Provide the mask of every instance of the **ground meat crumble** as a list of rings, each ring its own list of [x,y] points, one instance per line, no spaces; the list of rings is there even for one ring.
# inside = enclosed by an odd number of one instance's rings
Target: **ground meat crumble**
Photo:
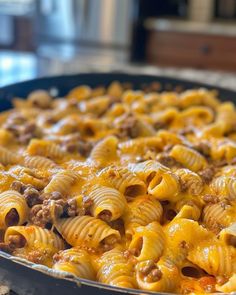
[[[130,116],[127,116],[119,127],[119,137],[123,138],[127,137],[130,138],[134,138],[138,137],[139,133],[138,120],[132,115],[128,115]]]
[[[211,165],[202,170],[197,173],[202,177],[202,178],[205,183],[208,184],[211,182],[216,172],[216,168],[213,166]]]
[[[207,194],[203,196],[203,201],[207,203],[210,203],[215,204],[219,202],[219,198],[215,195]]]
[[[43,194],[40,196],[42,201],[43,200],[41,204],[37,204],[33,206],[30,212],[30,221],[34,224],[39,226],[44,227],[49,223],[52,223],[54,219],[64,215],[68,217],[73,217],[82,213],[78,210],[76,200],[74,199],[65,200],[61,194],[61,193],[56,191],[50,194]]]
[[[160,280],[162,276],[162,272],[161,271],[158,267],[156,263],[152,260],[149,260],[144,266],[139,268],[139,272],[142,273],[140,274],[146,277],[146,281],[150,283],[153,282],[159,281]]]
[[[172,157],[168,155],[160,155],[162,156],[158,157],[158,161],[163,165],[170,168],[175,167],[181,167],[183,166]]]

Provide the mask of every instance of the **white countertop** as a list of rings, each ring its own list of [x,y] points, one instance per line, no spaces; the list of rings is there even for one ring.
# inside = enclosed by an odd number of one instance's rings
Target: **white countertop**
[[[99,59],[95,57],[91,58],[85,58],[81,56],[63,60],[38,57],[36,55],[25,53],[13,53],[4,51],[0,52],[0,87],[5,85],[39,77],[66,74],[80,73],[97,72],[108,72],[117,71],[138,74],[136,73],[144,74],[164,76],[206,83],[213,86],[217,86],[227,88],[236,91],[236,73],[231,73],[215,71],[198,70],[185,68],[177,68],[169,67],[167,68],[144,65],[132,65],[124,61],[115,62],[109,59]]]
[[[220,21],[216,22],[217,21],[207,23],[201,22],[195,22],[186,20],[164,19],[149,18],[145,22],[145,26],[148,30],[171,31],[176,32],[197,33],[209,35],[221,35],[231,37],[236,37],[236,22],[224,22]]]

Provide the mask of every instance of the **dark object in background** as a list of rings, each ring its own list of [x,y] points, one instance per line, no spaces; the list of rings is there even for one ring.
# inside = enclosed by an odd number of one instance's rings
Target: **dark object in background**
[[[188,0],[170,0],[166,1],[160,0],[135,0],[134,10],[135,8],[134,19],[132,29],[132,35],[130,57],[131,61],[136,62],[141,62],[145,61],[145,54],[147,38],[147,31],[144,26],[145,20],[151,17],[167,17],[184,19],[187,18],[187,8]]]
[[[234,0],[215,0],[215,17],[223,20],[223,19],[227,20],[231,20],[236,19],[236,1]]]

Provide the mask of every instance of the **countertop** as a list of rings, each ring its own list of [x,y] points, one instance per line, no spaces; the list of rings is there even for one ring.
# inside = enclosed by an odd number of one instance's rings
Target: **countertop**
[[[70,58],[59,59],[40,57],[33,54],[25,53],[12,53],[4,51],[0,53],[0,87],[9,84],[44,76],[79,73],[98,72],[108,72],[117,71],[124,72],[166,76],[169,77],[178,78],[205,83],[215,86],[223,87],[236,91],[236,72],[232,73],[213,71],[199,70],[184,68],[174,68],[170,67],[166,68],[141,65],[130,64],[126,61],[122,60],[118,62],[110,58],[98,58],[95,56],[86,57],[83,55]]]
[[[232,37],[236,37],[236,22],[213,21],[204,23],[205,22],[195,22],[187,20],[165,19],[148,18],[145,22],[145,27],[149,30],[169,31],[176,32],[195,33],[210,35],[216,35]]]

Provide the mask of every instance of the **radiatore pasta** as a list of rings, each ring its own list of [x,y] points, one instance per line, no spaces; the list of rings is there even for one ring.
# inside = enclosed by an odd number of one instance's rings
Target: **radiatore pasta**
[[[236,110],[233,102],[221,102],[215,91],[204,89],[185,90],[181,92],[134,89],[116,81],[107,86],[91,87],[87,85],[78,85],[62,98],[52,97],[47,90],[35,90],[24,99],[16,98],[12,109],[0,114],[0,249],[22,259],[47,266],[57,272],[122,288],[132,288],[147,291],[188,294],[221,293],[236,292]]]

